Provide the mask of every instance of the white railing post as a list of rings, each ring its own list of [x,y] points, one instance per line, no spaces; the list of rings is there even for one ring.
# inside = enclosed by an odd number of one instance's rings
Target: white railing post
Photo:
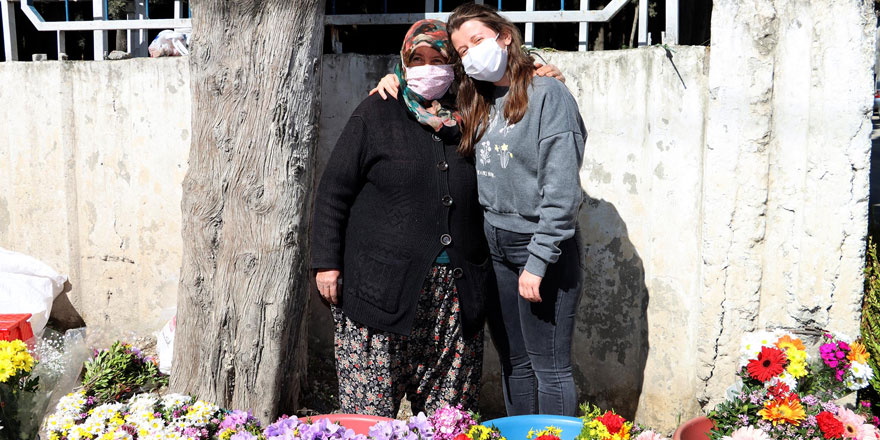
[[[589,22],[579,22],[578,51],[588,51],[589,26]],[[589,0],[581,0],[580,5],[580,9],[584,11],[589,10]]]
[[[678,44],[679,26],[679,0],[667,0],[665,12],[666,17],[665,24],[665,35],[663,40],[663,44],[674,45]]]
[[[174,18],[178,19],[182,18],[182,4],[181,0],[174,0],[174,4],[173,8]]]
[[[534,23],[532,22],[525,23],[525,27],[524,44],[528,46],[534,46]],[[526,11],[530,12],[534,11],[534,0],[526,0]]]
[[[2,15],[2,24],[4,43],[4,52],[6,61],[18,61],[17,38],[13,2],[5,0],[0,0],[0,15]]]
[[[647,33],[648,25],[648,0],[639,0],[638,6],[639,8],[638,14],[639,14],[637,26],[638,26],[638,47],[644,46],[648,44],[648,31]]]
[[[66,37],[64,31],[56,31],[57,37],[57,52],[59,61],[63,60],[66,53]]]
[[[94,42],[93,49],[94,60],[103,60],[108,49],[107,32],[102,30],[95,30],[93,33]],[[93,20],[106,20],[107,18],[103,0],[92,0]]]
[[[131,38],[129,41],[131,47],[130,52],[133,57],[144,57],[148,56],[148,35],[146,29],[138,29],[131,32]],[[135,19],[140,20],[146,19],[146,4],[145,0],[135,0]],[[175,6],[175,14],[177,9]]]

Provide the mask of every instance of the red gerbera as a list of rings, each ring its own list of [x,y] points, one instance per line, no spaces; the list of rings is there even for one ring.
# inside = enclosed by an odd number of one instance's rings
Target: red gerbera
[[[747,366],[747,370],[750,376],[755,379],[764,382],[780,374],[784,371],[784,365],[787,359],[785,353],[778,349],[770,347],[762,347],[761,351],[756,359],[750,360]]]
[[[560,438],[554,435],[546,434],[538,437],[534,440],[561,440]]]
[[[844,430],[844,426],[834,415],[827,411],[823,411],[816,416],[816,420],[819,427],[822,432],[825,439],[843,438]]]
[[[618,433],[625,422],[624,418],[608,410],[605,414],[597,418],[606,428],[611,435]]]
[[[454,437],[454,440],[471,440],[471,439],[467,434],[461,433]]]

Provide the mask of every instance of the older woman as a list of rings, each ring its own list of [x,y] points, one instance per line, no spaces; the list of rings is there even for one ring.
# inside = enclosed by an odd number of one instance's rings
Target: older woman
[[[395,416],[404,393],[412,403],[414,412],[436,409],[445,404],[459,404],[473,409],[479,390],[482,356],[483,295],[493,281],[489,251],[482,227],[482,210],[477,198],[476,176],[473,158],[458,155],[460,117],[453,107],[453,99],[447,92],[454,79],[445,24],[435,20],[419,20],[406,34],[396,71],[401,87],[402,100],[386,100],[373,95],[364,100],[352,114],[335,147],[318,188],[313,225],[312,265],[320,293],[333,307],[340,404],[343,412]]]

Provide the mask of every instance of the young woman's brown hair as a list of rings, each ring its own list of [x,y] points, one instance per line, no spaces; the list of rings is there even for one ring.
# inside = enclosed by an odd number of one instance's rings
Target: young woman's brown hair
[[[501,36],[510,35],[511,42],[507,49],[508,53],[506,73],[510,81],[510,87],[503,114],[509,124],[520,122],[527,109],[528,103],[528,89],[535,71],[534,60],[522,50],[523,41],[520,31],[513,23],[502,17],[493,8],[480,4],[465,4],[453,9],[447,23],[447,28],[450,36],[465,23],[471,20],[478,20]],[[456,101],[463,118],[462,137],[458,150],[464,156],[473,156],[476,141],[482,137],[488,125],[489,103],[492,98],[493,85],[487,82],[474,80],[465,74],[460,61],[457,61],[457,77],[461,78]]]

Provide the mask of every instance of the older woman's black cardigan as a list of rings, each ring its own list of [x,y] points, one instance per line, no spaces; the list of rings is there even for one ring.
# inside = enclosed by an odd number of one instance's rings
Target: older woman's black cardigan
[[[340,269],[344,281],[340,301],[343,312],[354,321],[374,328],[405,335],[409,334],[415,317],[418,296],[431,265],[442,249],[446,248],[459,297],[463,327],[468,336],[482,327],[484,294],[494,287],[494,277],[482,225],[482,209],[478,200],[473,158],[462,157],[456,152],[457,142],[440,140],[430,128],[419,123],[410,115],[402,102],[390,98],[386,101],[374,95],[363,101],[353,113],[338,140],[321,179],[316,198],[312,228],[312,269]]]

